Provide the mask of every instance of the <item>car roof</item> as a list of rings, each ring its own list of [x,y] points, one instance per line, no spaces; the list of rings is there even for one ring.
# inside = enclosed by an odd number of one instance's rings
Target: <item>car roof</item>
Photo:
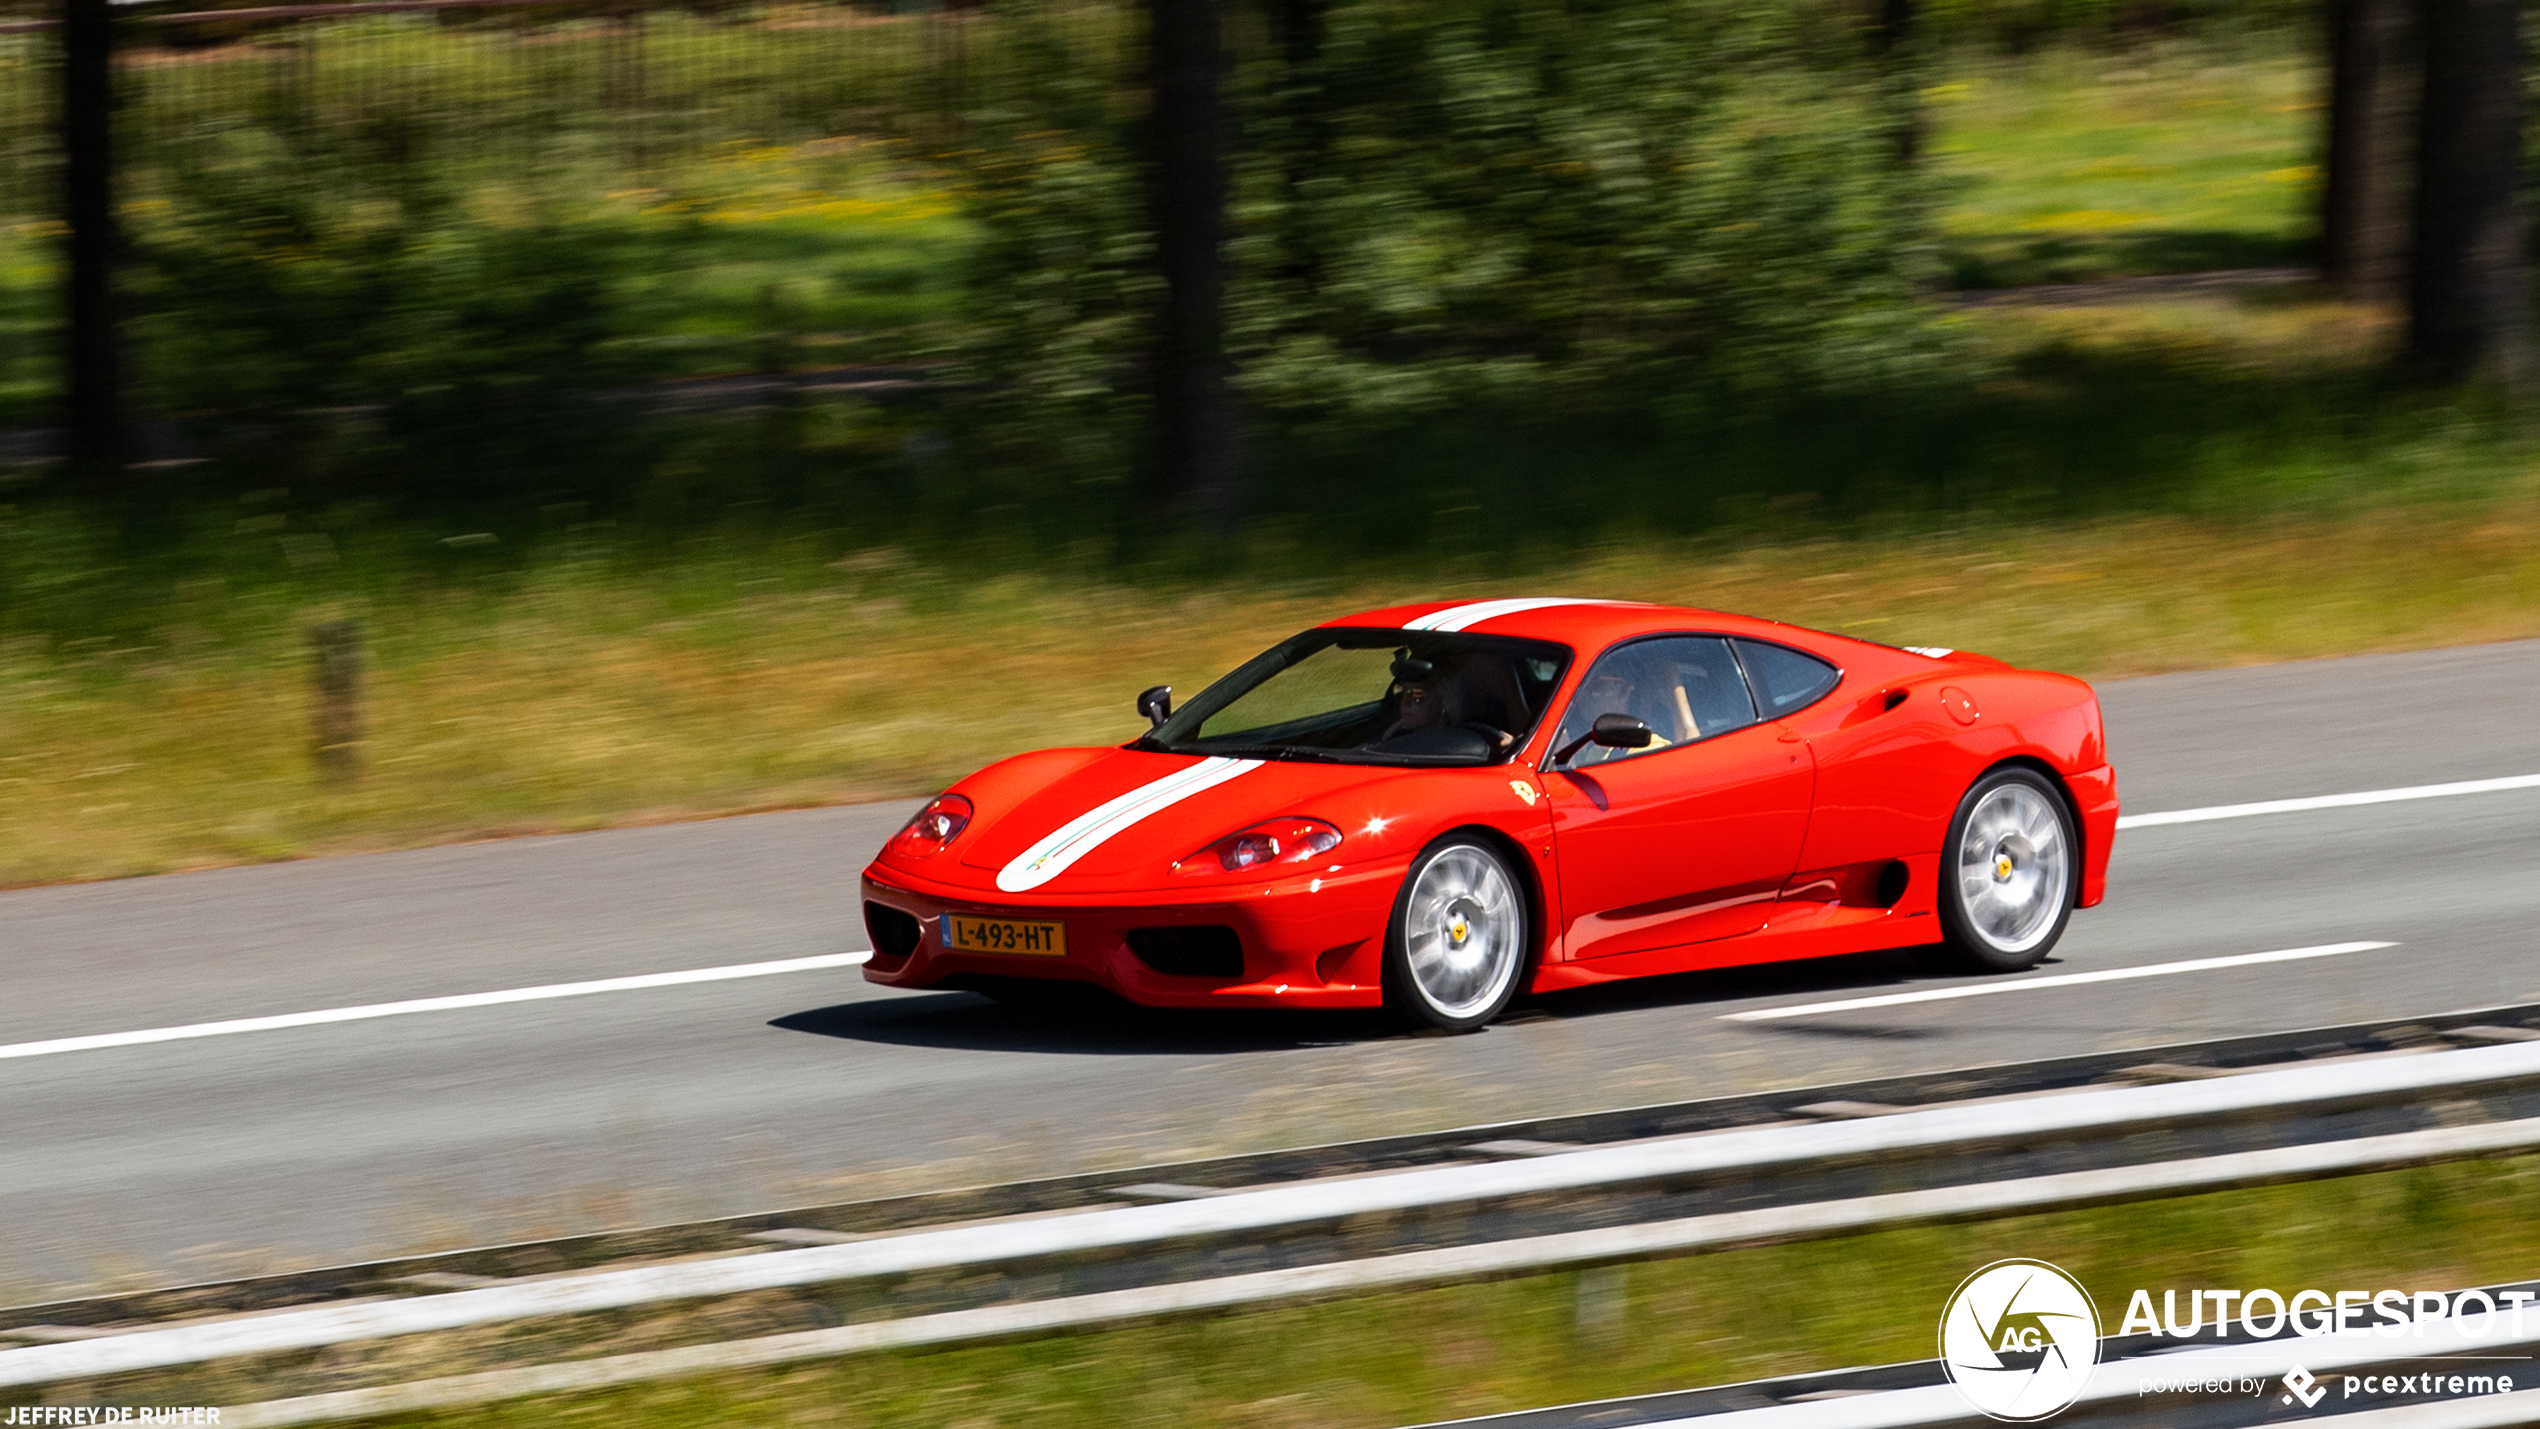
[[[1552,641],[1590,652],[1630,636],[1665,631],[1694,630],[1785,640],[1797,637],[1808,643],[1865,643],[1760,618],[1707,610],[1638,602],[1554,597],[1515,597],[1495,599],[1421,602],[1361,612],[1326,622],[1327,626],[1458,631]]]

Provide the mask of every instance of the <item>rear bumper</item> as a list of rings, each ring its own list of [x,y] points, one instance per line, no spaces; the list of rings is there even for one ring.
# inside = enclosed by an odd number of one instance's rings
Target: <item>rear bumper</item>
[[[2106,877],[2120,809],[2113,766],[2105,765],[2064,778],[2077,806],[2084,860],[2077,907],[2096,907],[2105,896]]]
[[[869,982],[917,989],[958,983],[969,977],[1089,982],[1146,1006],[1357,1008],[1381,1006],[1382,937],[1408,860],[1389,860],[1324,875],[1149,893],[1059,896],[989,894],[911,876],[900,869],[867,868],[861,885],[865,900],[914,916],[921,930],[915,949],[894,958],[878,946],[863,970]],[[1233,928],[1242,947],[1243,973],[1235,979],[1168,975],[1146,965],[1128,946],[1131,929],[1212,924]],[[1065,956],[998,954],[952,949],[944,944],[943,914],[1061,922],[1065,929]]]

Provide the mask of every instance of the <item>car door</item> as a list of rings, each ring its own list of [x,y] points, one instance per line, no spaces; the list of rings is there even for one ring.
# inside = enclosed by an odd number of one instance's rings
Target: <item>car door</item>
[[[1583,734],[1599,714],[1626,713],[1643,720],[1657,737],[1647,750],[1616,750],[1590,744],[1546,771],[1568,959],[1592,959],[1660,949],[1750,932],[1761,926],[1778,891],[1795,868],[1810,814],[1814,764],[1807,745],[1761,719],[1742,672],[1724,640],[1709,636],[1663,636],[1632,641],[1601,654],[1573,696],[1551,748],[1557,752]]]
[[[1827,700],[1842,676],[1828,661],[1784,646],[1741,640],[1735,642],[1764,711],[1807,740],[1818,768],[1812,823],[1802,852],[1803,868],[1812,871],[1860,867],[1938,850],[1957,799],[1972,775],[1962,761],[1944,756],[1961,729],[1931,689],[1910,690],[1905,682],[1864,684],[1858,696]]]

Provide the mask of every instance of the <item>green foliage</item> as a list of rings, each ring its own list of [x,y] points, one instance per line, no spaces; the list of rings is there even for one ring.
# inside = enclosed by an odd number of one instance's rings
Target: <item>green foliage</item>
[[[2097,38],[2113,40],[2186,34],[2209,36],[2308,28],[2317,23],[2321,8],[2307,0],[1921,0],[1923,27],[1947,41],[2023,52],[2055,38]]]
[[[382,166],[360,162],[334,147],[281,147],[269,132],[242,129],[212,134],[170,168],[170,202],[135,236],[145,316],[139,334],[157,399],[165,409],[269,418],[297,411],[444,392],[481,400],[486,389],[529,380],[585,389],[612,376],[604,348],[622,330],[601,277],[610,269],[605,235],[544,222],[514,227],[468,221],[428,173],[394,186],[379,182]]]
[[[1892,375],[1931,353],[1916,177],[1896,162],[1877,104],[1876,75],[1839,47],[1821,54],[1791,9],[1723,0],[1687,4],[1616,0],[1590,7],[1526,0],[1460,7],[1449,17],[1421,0],[1362,0],[1333,7],[1323,53],[1300,79],[1309,92],[1276,150],[1249,157],[1247,219],[1280,236],[1248,250],[1234,314],[1247,391],[1266,408],[1394,414],[1492,398],[1606,405],[1599,396],[1709,383],[1744,389]]]
[[[1247,399],[1267,421],[1385,418],[1509,400],[1607,408],[1654,390],[1737,392],[1895,381],[1951,350],[1920,291],[1936,273],[1923,237],[1921,180],[1895,159],[1878,74],[1840,28],[1829,38],[1790,8],[1741,0],[1612,0],[1590,7],[1526,0],[1441,8],[1427,0],[1340,0],[1312,39],[1252,37],[1230,85],[1235,177],[1228,340]],[[1086,467],[1116,463],[1140,399],[1151,236],[1138,151],[1141,106],[1120,75],[1066,53],[1056,6],[1007,8],[1024,82],[981,109],[974,143],[954,158],[971,212],[985,231],[973,291],[985,335],[975,363],[1004,433],[1036,433]]]
[[[555,11],[262,26],[221,47],[134,64],[126,129],[142,407],[183,417],[216,467],[177,478],[221,499],[274,486],[446,532],[544,530],[548,508],[630,520],[654,542],[733,517],[839,528],[847,542],[980,540],[1017,553],[1137,548],[1153,269],[1140,8],[1120,0],[1004,0],[953,16],[848,19],[839,9],[646,14],[637,25]],[[2290,443],[2335,470],[2339,427],[2279,421],[2323,388],[2309,371],[2210,378],[2177,351],[2041,353],[1931,299],[1942,277],[2080,279],[2230,255],[2284,256],[2305,229],[2300,103],[2311,65],[2280,47],[2075,48],[1995,66],[1941,43],[1882,58],[1851,0],[1332,0],[1305,6],[1226,3],[1232,176],[1230,332],[1248,423],[1249,510],[1279,534],[1313,524],[1392,550],[1731,528],[1805,506],[1845,521],[1976,508],[2039,515],[2204,503],[2262,461],[2199,454]],[[51,238],[25,222],[0,233],[0,424],[47,416]],[[693,409],[659,382],[859,364],[891,368],[888,403],[819,397]],[[1918,107],[1930,123],[1923,164],[1896,163],[1895,134]],[[0,99],[0,139],[24,152],[36,110]],[[1300,7],[1323,16],[1312,36],[1279,28]],[[1936,8],[1926,35],[1973,33]]]
[[[55,264],[58,246],[48,222],[60,195],[57,175],[50,162],[54,136],[46,129],[53,98],[49,34],[0,34],[0,430],[32,425],[50,415],[45,409],[55,383],[53,333],[62,299]]]
[[[143,51],[127,71],[124,180],[132,236],[129,345],[141,410],[179,417],[246,490],[282,486],[480,525],[522,521],[531,507],[571,500],[687,518],[697,508],[801,495],[804,442],[829,443],[799,423],[743,420],[703,434],[646,391],[658,379],[833,363],[925,360],[939,347],[967,229],[892,132],[892,118],[934,105],[926,40],[914,24],[796,29],[656,13],[631,24],[470,12],[464,25],[405,19],[302,23],[229,37],[260,41],[177,60]],[[23,230],[0,246],[0,339],[26,304],[16,255],[40,252]],[[710,495],[689,474],[700,466],[717,473]],[[10,396],[11,363],[0,362],[0,403]]]
[[[629,377],[623,308],[609,285],[611,233],[536,217],[516,225],[479,222],[463,210],[433,167],[414,160],[379,162],[377,131],[330,134],[324,143],[244,126],[215,129],[168,158],[160,174],[169,198],[138,226],[130,270],[139,316],[132,329],[146,402],[160,412],[213,415],[230,434],[227,447],[265,469],[265,481],[313,483],[372,498],[484,499],[546,484],[607,448],[607,426],[589,396]]]
[[[1122,489],[1120,474],[1135,462],[1146,405],[1138,380],[1149,312],[1158,295],[1142,174],[1127,146],[1135,109],[1122,90],[1128,15],[1103,10],[1096,24],[1058,0],[1007,7],[1001,83],[970,112],[963,144],[947,157],[964,210],[982,236],[970,251],[965,302],[969,333],[959,358],[973,389],[966,454],[1008,480],[980,483],[1002,493],[1034,498],[1068,494],[1101,508]]]

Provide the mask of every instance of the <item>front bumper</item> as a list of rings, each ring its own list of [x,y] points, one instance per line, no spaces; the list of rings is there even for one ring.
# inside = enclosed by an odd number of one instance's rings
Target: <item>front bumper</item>
[[[861,886],[865,900],[914,916],[921,933],[907,956],[889,957],[879,945],[863,970],[869,982],[921,989],[976,978],[1038,979],[1094,983],[1138,1004],[1160,1007],[1264,1007],[1363,1008],[1381,1005],[1382,942],[1408,858],[1247,884],[1210,881],[1195,888],[1085,895],[1009,895],[930,880],[877,864],[867,869]],[[1232,979],[1160,973],[1139,959],[1127,941],[1131,929],[1213,924],[1233,928],[1242,948],[1243,974]],[[1060,922],[1066,927],[1064,957],[988,953],[948,948],[943,941],[943,914]]]
[[[2107,873],[2121,807],[2113,767],[2105,765],[2064,778],[2077,806],[2084,858],[2076,906],[2084,908],[2096,906],[2104,900]]]

